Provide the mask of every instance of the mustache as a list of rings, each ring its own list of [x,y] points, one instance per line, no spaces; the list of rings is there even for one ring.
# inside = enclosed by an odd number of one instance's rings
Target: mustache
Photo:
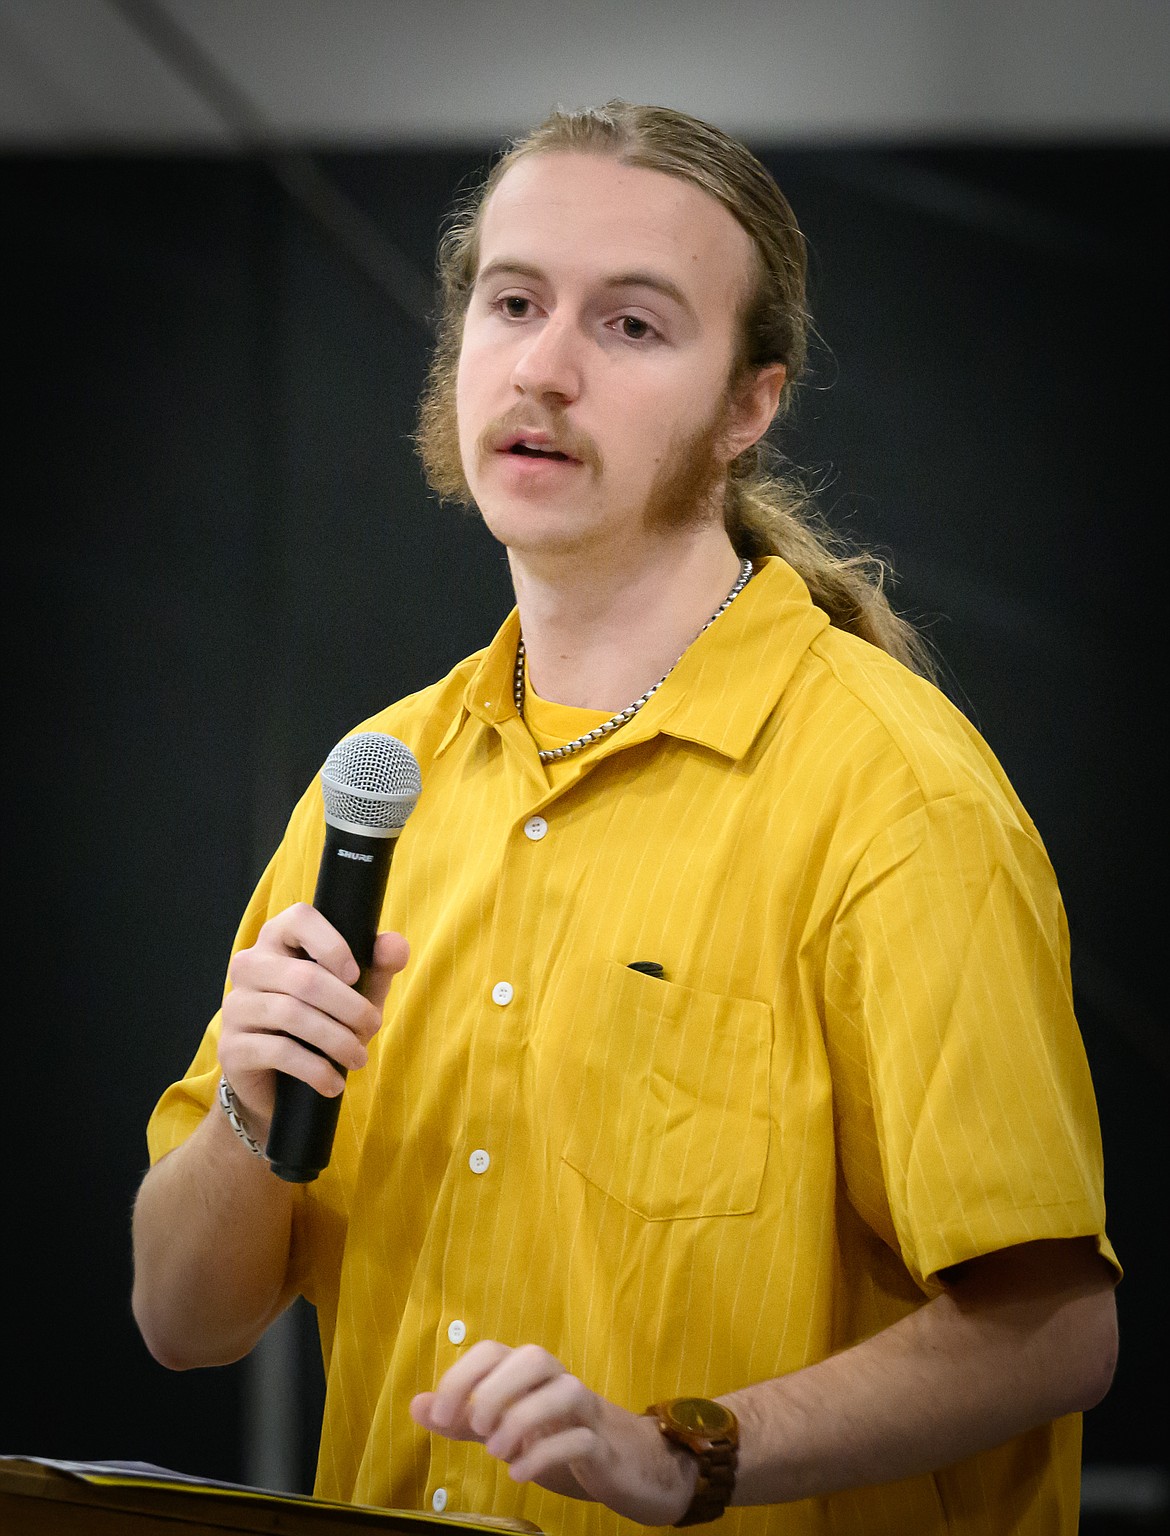
[[[521,434],[539,434],[545,439],[540,445],[550,451],[560,452],[597,472],[602,468],[602,457],[596,444],[590,436],[574,428],[561,414],[539,410],[530,403],[522,402],[488,424],[480,434],[476,444],[477,457],[482,459],[488,455],[508,448]]]

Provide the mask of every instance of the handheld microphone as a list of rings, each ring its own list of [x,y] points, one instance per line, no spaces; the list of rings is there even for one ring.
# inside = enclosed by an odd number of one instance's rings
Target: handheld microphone
[[[421,791],[420,770],[412,753],[399,739],[370,731],[345,738],[330,753],[320,773],[327,831],[313,903],[346,941],[362,972],[355,988],[364,995],[396,840]],[[265,1154],[277,1176],[291,1183],[314,1181],[329,1162],[342,1098],[322,1095],[300,1079],[278,1071],[274,1112]]]

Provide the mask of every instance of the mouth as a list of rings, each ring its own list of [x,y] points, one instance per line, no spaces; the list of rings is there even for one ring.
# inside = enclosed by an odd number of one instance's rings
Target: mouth
[[[520,432],[514,431],[499,441],[497,452],[515,458],[553,463],[580,464],[580,460],[559,447],[554,436],[541,431]]]
[[[502,451],[514,456],[535,458],[561,462],[578,462],[560,450],[544,448],[521,441]]]

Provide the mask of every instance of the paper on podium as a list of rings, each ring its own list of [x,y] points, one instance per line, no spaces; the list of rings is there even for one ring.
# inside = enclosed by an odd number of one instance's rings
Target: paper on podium
[[[320,1536],[361,1531],[399,1532],[404,1536],[454,1536],[454,1532],[524,1533],[528,1536],[544,1536],[539,1527],[528,1521],[450,1511],[442,1514],[339,1503],[214,1480],[137,1462],[86,1462],[27,1456],[0,1456],[0,1529],[8,1536],[48,1532],[103,1532],[111,1530],[110,1517],[127,1536],[150,1536],[164,1521],[166,1532],[268,1532],[291,1536]]]

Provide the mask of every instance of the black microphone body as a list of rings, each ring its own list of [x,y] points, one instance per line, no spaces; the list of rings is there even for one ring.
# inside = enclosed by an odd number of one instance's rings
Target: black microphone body
[[[355,989],[364,993],[396,839],[363,836],[328,825],[313,905],[345,939],[362,972]],[[289,1182],[310,1182],[329,1162],[342,1096],[323,1096],[303,1080],[278,1072],[275,1107],[266,1153],[275,1174]]]
[[[355,989],[365,994],[392,859],[401,827],[418,794],[418,768],[409,750],[394,738],[373,734],[344,739],[331,755],[322,774],[326,807],[326,834],[313,903],[347,943],[362,972]],[[265,1153],[275,1174],[287,1182],[303,1183],[315,1180],[329,1162],[343,1096],[324,1096],[300,1079],[278,1071],[274,1112]]]

